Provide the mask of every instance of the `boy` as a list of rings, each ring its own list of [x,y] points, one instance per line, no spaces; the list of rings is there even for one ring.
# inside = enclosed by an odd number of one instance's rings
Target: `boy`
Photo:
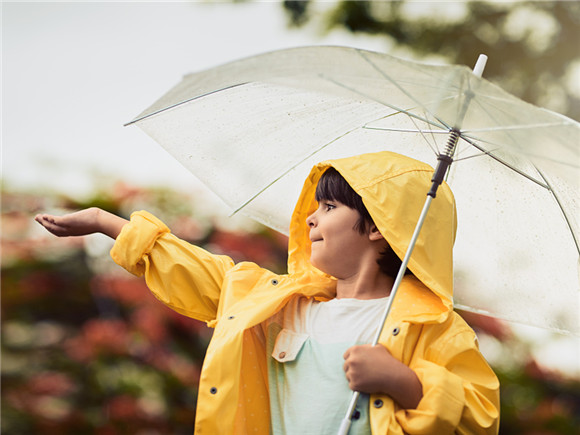
[[[45,215],[36,217],[50,232],[62,236],[102,232],[117,239],[111,253],[114,260],[132,273],[144,276],[154,296],[180,313],[208,322],[215,331],[204,362],[197,405],[196,433],[336,433],[350,400],[350,389],[362,392],[349,433],[398,434],[497,433],[499,417],[498,380],[478,351],[474,333],[452,309],[452,249],[455,233],[455,207],[449,187],[443,184],[433,202],[391,312],[377,346],[364,345],[371,340],[423,204],[433,171],[428,165],[394,153],[384,152],[325,162],[315,166],[306,181],[292,217],[289,242],[288,275],[278,276],[252,263],[235,264],[228,257],[213,255],[174,237],[163,223],[144,211],[132,214],[131,222],[93,208],[59,218]]]

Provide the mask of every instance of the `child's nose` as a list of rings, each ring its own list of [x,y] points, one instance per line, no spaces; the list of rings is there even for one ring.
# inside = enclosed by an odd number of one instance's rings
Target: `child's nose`
[[[313,213],[307,217],[306,222],[309,227],[314,227],[315,225],[315,213]]]

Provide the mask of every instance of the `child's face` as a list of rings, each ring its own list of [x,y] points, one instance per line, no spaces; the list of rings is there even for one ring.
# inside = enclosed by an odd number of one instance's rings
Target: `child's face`
[[[359,212],[337,201],[331,200],[321,200],[317,210],[307,218],[306,223],[310,227],[311,253],[311,262],[313,266],[326,273],[339,279],[345,279],[357,273],[361,268],[363,259],[368,258],[364,253],[369,251],[371,241],[367,232],[362,234],[354,228],[360,216]]]

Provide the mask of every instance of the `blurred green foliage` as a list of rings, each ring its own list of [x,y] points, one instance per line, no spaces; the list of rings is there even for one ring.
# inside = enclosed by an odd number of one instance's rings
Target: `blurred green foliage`
[[[580,67],[580,1],[505,1],[424,2],[400,0],[396,1],[345,1],[319,2],[311,0],[299,1],[283,1],[292,27],[300,27],[312,22],[321,30],[345,29],[351,32],[379,36],[396,47],[406,49],[419,59],[437,56],[441,56],[451,63],[473,66],[480,53],[488,54],[489,59],[484,76],[525,101],[559,112],[580,121],[580,94],[578,90]],[[575,86],[576,92],[571,92],[571,86]]]
[[[501,384],[501,413],[500,434],[576,434],[580,425],[580,381],[571,379],[564,379],[544,371],[533,361],[529,361],[525,366],[509,370],[496,370]]]

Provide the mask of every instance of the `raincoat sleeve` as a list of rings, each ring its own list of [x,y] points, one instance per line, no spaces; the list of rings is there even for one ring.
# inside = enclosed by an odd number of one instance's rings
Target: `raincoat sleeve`
[[[474,332],[454,312],[450,320],[441,325],[425,325],[415,353],[420,355],[410,361],[409,367],[419,376],[423,389],[423,398],[415,410],[398,410],[395,416],[403,431],[410,434],[426,433],[447,434],[457,433],[464,434],[497,434],[499,423],[499,382],[495,374],[480,353]]]
[[[111,251],[111,256],[115,262],[136,276],[144,276],[149,290],[163,303],[176,311],[189,317],[208,322],[215,319],[220,297],[222,284],[227,271],[234,267],[234,262],[227,256],[214,255],[171,234],[166,225],[148,212],[140,211],[132,214],[129,223],[124,226]]]

